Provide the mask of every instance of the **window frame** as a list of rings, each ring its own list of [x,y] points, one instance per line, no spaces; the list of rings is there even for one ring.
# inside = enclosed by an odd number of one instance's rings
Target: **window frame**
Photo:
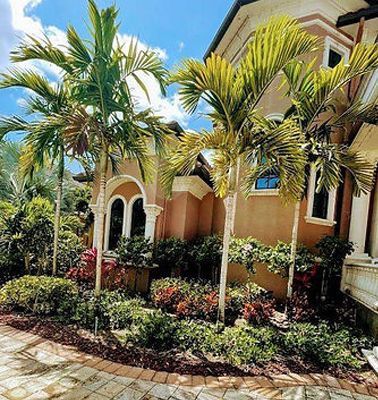
[[[316,187],[316,176],[318,169],[312,167],[310,175],[308,190],[307,199],[307,210],[305,220],[308,223],[327,226],[333,226],[337,223],[334,221],[336,200],[336,189],[327,192],[329,193],[328,201],[327,218],[323,219],[323,218],[314,217],[313,215],[314,199]]]
[[[113,204],[116,200],[120,200],[122,201],[124,205],[124,209],[122,227],[122,236],[124,236],[126,232],[127,223],[128,209],[128,204],[125,198],[121,195],[113,195],[109,200],[107,206],[106,219],[105,224],[104,251],[109,251],[109,240],[111,221],[111,213]]]
[[[342,56],[343,59],[344,57],[344,64],[348,63],[350,55],[350,49],[344,45],[329,36],[326,36],[325,39],[324,45],[323,62],[323,66],[330,69],[333,68],[328,65],[329,61],[330,51],[331,49],[335,52]]]
[[[135,202],[139,199],[142,199],[143,205],[143,210],[145,205],[144,202],[143,194],[139,193],[137,194],[136,194],[130,198],[128,205],[129,210],[127,214],[127,218],[126,233],[126,237],[128,237],[129,238],[131,234],[132,216],[133,212],[133,206]]]

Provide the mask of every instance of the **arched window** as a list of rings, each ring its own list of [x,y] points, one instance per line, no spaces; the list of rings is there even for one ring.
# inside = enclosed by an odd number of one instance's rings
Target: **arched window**
[[[111,206],[110,213],[109,233],[108,242],[108,246],[107,250],[111,251],[116,249],[118,244],[119,240],[123,234],[124,221],[125,209],[125,205],[122,199],[118,198],[113,201]]]
[[[143,199],[141,198],[137,198],[133,203],[131,209],[131,218],[130,233],[130,237],[137,236],[144,236],[145,230],[146,219],[146,215],[143,206]]]

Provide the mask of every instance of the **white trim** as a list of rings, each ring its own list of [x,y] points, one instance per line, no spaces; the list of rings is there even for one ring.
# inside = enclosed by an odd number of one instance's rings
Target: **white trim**
[[[128,210],[128,207],[126,199],[121,195],[115,195],[111,197],[112,198],[108,201],[107,208],[105,227],[105,236],[104,251],[108,251],[109,249],[109,238],[110,230],[111,216],[111,212],[112,206],[114,202],[115,201],[119,199],[123,201],[124,207],[123,223],[122,230],[122,235],[125,235],[126,231],[126,226]]]
[[[350,52],[350,50],[345,46],[339,42],[334,40],[334,39],[329,36],[326,36],[325,39],[324,43],[323,62],[323,67],[327,68],[331,68],[328,66],[329,58],[329,54],[331,49],[333,50],[342,56],[344,60],[344,63],[347,64],[349,60]]]
[[[139,188],[142,194],[144,202],[147,202],[147,195],[144,187],[142,183],[136,178],[130,175],[116,175],[111,178],[107,181],[106,188],[106,195],[108,196],[119,186],[124,183],[131,182],[135,183]],[[110,200],[107,197],[105,203]],[[98,202],[98,197],[97,200]]]
[[[319,225],[328,226],[333,226],[337,223],[335,221],[331,221],[331,220],[305,216],[305,219],[306,223]]]
[[[277,189],[253,189],[250,194],[252,196],[278,196],[279,194],[279,190]]]
[[[282,122],[284,119],[284,114],[280,113],[271,113],[266,116],[266,118],[272,120],[276,122]]]
[[[163,208],[155,204],[148,204],[144,206],[144,208],[146,215],[145,236],[145,238],[151,240],[149,241],[153,242],[155,238],[155,234],[156,222],[157,218],[163,210]]]
[[[312,166],[311,170],[308,189],[308,193],[307,210],[305,220],[308,223],[328,226],[332,226],[336,224],[334,220],[335,207],[336,203],[336,189],[329,191],[327,218],[325,219],[313,217],[313,212],[314,198],[316,187],[316,174],[317,170]]]
[[[326,23],[322,20],[318,18],[316,18],[311,20],[300,23],[301,27],[308,27],[313,25],[317,25],[322,27],[323,29],[327,31],[333,35],[338,37],[341,41],[347,42],[348,44],[353,45],[353,40],[349,38],[346,34],[341,33],[335,26],[335,28]]]
[[[207,194],[213,191],[211,187],[207,184],[198,176],[178,176],[174,178],[172,190],[174,192],[188,192],[192,194],[192,195],[200,200]]]
[[[126,226],[125,235],[126,237],[130,237],[131,231],[131,227],[133,210],[133,206],[136,200],[141,199],[143,200],[143,198],[142,194],[138,193],[131,197],[128,204],[127,222]],[[143,208],[144,206],[144,200],[143,202]]]

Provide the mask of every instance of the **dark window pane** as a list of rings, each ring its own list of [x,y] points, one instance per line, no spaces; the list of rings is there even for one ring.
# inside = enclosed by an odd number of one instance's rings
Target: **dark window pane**
[[[329,194],[327,190],[323,188],[319,193],[315,193],[314,196],[313,208],[313,212],[312,216],[317,218],[326,219],[327,219],[328,215]]]
[[[141,198],[136,200],[133,204],[132,211],[132,215],[131,228],[130,235],[131,237],[136,236],[144,236],[145,230],[146,216],[143,207],[143,198],[142,200]]]
[[[123,232],[124,208],[124,202],[120,199],[116,199],[113,203],[111,209],[110,225],[109,236],[109,241],[108,250],[115,250],[117,246],[118,242],[121,237]]]
[[[342,55],[335,51],[336,50],[330,49],[329,51],[329,55],[328,66],[332,68],[333,68],[340,63],[341,59],[342,59]]]

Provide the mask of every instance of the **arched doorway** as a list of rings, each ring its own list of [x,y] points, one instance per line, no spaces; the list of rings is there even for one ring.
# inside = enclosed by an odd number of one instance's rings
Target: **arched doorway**
[[[130,228],[129,235],[130,237],[137,236],[144,236],[145,232],[146,219],[146,215],[144,209],[143,199],[140,195],[130,201]]]
[[[114,197],[109,203],[107,220],[106,233],[106,242],[105,249],[110,251],[114,251],[117,247],[119,241],[121,237],[125,232],[126,204],[125,200],[120,197]]]

